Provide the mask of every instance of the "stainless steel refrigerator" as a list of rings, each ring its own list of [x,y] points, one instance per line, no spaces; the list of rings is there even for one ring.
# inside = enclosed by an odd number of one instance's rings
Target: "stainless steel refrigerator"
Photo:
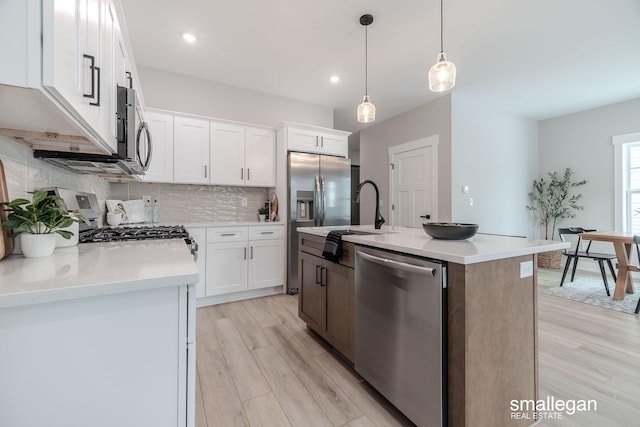
[[[338,157],[305,153],[289,152],[288,157],[288,249],[287,265],[288,277],[287,287],[289,293],[296,293],[298,286],[298,227],[349,225],[351,212],[351,175],[350,160]]]

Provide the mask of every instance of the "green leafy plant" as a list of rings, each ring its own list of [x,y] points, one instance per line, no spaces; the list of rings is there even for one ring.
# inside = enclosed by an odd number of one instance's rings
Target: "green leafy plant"
[[[532,202],[530,206],[526,206],[527,209],[534,212],[538,218],[540,225],[544,226],[545,232],[545,239],[549,239],[549,230],[552,240],[555,233],[557,224],[568,218],[575,218],[575,210],[583,210],[584,206],[577,204],[582,197],[582,194],[570,194],[573,188],[586,184],[586,180],[576,181],[573,180],[573,171],[567,167],[562,175],[557,172],[549,172],[547,181],[543,177],[538,180],[533,180],[533,191],[528,194]]]
[[[47,191],[40,191],[32,193],[32,201],[21,198],[15,199],[9,202],[2,203],[5,207],[5,211],[9,212],[7,220],[2,223],[2,228],[8,229],[12,231],[12,238],[22,233],[37,234],[46,234],[57,233],[66,239],[70,239],[74,234],[69,231],[60,229],[70,226],[74,222],[78,222],[82,221],[88,224],[88,219],[79,211],[69,212],[64,202],[60,197],[48,194]]]
[[[266,207],[260,207],[258,210],[258,214],[263,215],[269,214],[268,213],[268,208]]]

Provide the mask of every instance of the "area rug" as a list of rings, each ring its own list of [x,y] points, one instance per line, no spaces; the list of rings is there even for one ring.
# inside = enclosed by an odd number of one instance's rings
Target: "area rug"
[[[588,278],[577,278],[572,282],[565,282],[563,286],[547,287],[540,286],[538,290],[542,293],[572,300],[632,314],[633,316],[637,304],[640,293],[637,288],[635,295],[626,294],[624,300],[620,301],[615,301],[607,295],[601,278]],[[612,295],[616,284],[610,281],[609,286]],[[638,283],[634,286],[638,287]]]

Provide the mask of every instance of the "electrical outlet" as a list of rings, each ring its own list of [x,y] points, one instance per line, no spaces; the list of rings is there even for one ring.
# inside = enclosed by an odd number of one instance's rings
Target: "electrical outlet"
[[[520,265],[520,278],[532,277],[533,273],[533,261],[527,261],[525,262],[521,262]]]
[[[462,185],[461,189],[462,193],[467,194],[469,193],[469,186],[465,185]]]
[[[469,199],[469,206],[472,206],[470,207],[474,206],[474,200],[471,196]]]
[[[247,197],[240,197],[241,205],[243,207],[247,207],[248,203],[248,201]]]

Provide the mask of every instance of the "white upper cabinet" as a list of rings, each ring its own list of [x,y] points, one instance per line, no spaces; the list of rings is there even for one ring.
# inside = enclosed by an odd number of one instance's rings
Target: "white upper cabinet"
[[[303,125],[285,122],[283,127],[278,133],[286,138],[286,147],[287,151],[295,151],[348,157],[348,137],[351,133],[342,131],[317,127],[315,126]]]
[[[148,182],[155,182],[172,183],[174,179],[174,117],[170,114],[165,114],[146,110],[145,117],[150,132],[152,144],[151,162],[148,169],[141,180]]]
[[[209,180],[209,121],[187,117],[179,116],[174,116],[174,183],[207,184]]]
[[[275,187],[276,183],[276,155],[275,136],[273,130],[269,129],[247,127],[245,130],[245,163],[247,171],[245,184],[251,186]]]
[[[210,127],[211,144],[210,149],[211,151],[210,156],[211,174],[210,183],[224,185],[244,185],[247,172],[245,166],[245,128],[242,126],[224,123],[211,122]]]
[[[211,184],[263,187],[270,187],[275,186],[275,140],[273,130],[265,128],[252,127],[220,122],[211,122],[210,134],[211,138]]]

